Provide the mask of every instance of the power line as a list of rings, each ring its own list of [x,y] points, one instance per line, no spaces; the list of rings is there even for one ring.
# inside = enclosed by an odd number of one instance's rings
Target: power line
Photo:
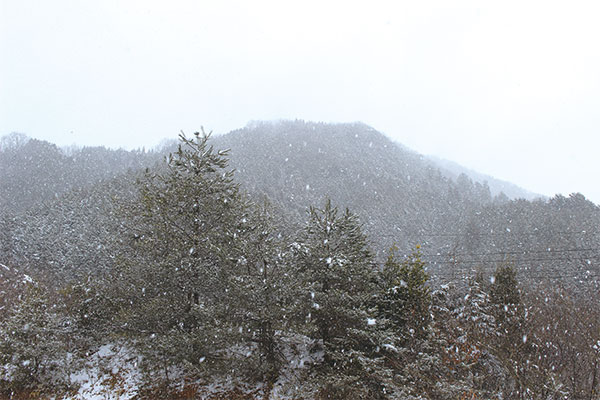
[[[560,274],[556,274],[557,272],[557,268],[548,268],[548,274],[538,269],[535,270],[526,268],[518,269],[518,273],[529,278],[549,278],[549,277],[562,279],[567,278],[600,278],[600,269],[596,268],[575,271],[571,270],[567,272],[563,270]],[[466,268],[447,269],[449,268],[442,269],[438,269],[434,267],[444,264],[439,263],[437,264],[430,264],[426,266],[426,272],[436,276],[454,276],[458,274],[466,272]],[[456,266],[460,266],[460,264],[453,264]],[[501,263],[494,263],[495,266]],[[557,275],[549,275],[551,274],[555,274]]]
[[[518,236],[541,236],[541,235],[554,237],[560,235],[595,235],[600,232],[590,231],[582,230],[584,231],[561,231],[557,232],[547,231],[523,232],[503,231],[494,232],[474,233],[469,232],[457,233],[433,233],[421,232],[419,233],[402,231],[401,234],[407,234],[411,236],[430,237],[470,237],[477,236],[475,237],[496,236],[502,237],[511,236],[513,237]],[[397,237],[400,235],[388,234],[382,233],[384,234],[377,234],[377,237],[381,237],[392,238]]]
[[[450,252],[444,253],[440,252],[434,253],[421,253],[421,258],[429,263],[446,264],[469,263],[495,263],[511,261],[516,262],[564,261],[586,261],[600,258],[600,248],[576,248],[556,249],[548,248],[544,250],[510,250],[476,253],[456,253]],[[513,256],[527,256],[532,255],[536,257],[510,257]],[[404,257],[410,257],[410,254],[404,254]],[[482,259],[472,259],[475,257],[482,257]],[[548,257],[543,256],[548,255]]]
[[[582,259],[564,258],[528,258],[524,259],[504,259],[482,260],[462,260],[450,261],[452,260],[444,261],[422,259],[427,263],[433,265],[449,265],[472,264],[496,264],[496,265],[508,262],[518,264],[524,264],[542,262],[566,262],[583,261]],[[590,257],[586,257],[586,261],[589,260],[594,259],[594,261],[600,261],[600,256],[594,256]]]
[[[565,280],[566,279],[575,279],[580,281],[584,280],[595,283],[600,283],[600,275],[591,274],[583,276],[579,275],[569,274],[552,275],[546,274],[533,275],[523,273],[518,275],[522,276],[525,279],[536,279],[540,280],[555,279]],[[430,276],[434,278],[451,278],[458,279],[462,278],[465,279],[474,277],[471,275],[456,276],[462,274],[458,270],[456,274],[448,273],[434,273],[427,271]]]
[[[528,279],[538,279],[542,280],[553,279],[567,279],[590,280],[597,283],[600,278],[600,271],[597,264],[600,260],[600,248],[573,248],[571,249],[563,249],[528,251],[511,251],[488,253],[464,253],[452,255],[434,254],[426,254],[421,258],[431,267],[445,265],[461,266],[490,265],[497,265],[508,262],[515,265],[548,262],[574,262],[584,263],[593,269],[591,270],[572,271],[568,273],[564,273],[556,274],[554,269],[554,274],[538,273],[528,273],[527,270],[520,270],[520,275]],[[544,254],[548,253],[556,255],[578,253],[584,252],[592,252],[597,253],[592,255],[588,254],[577,257],[569,257],[565,256],[561,257],[527,257],[523,258],[513,257],[509,255]],[[446,270],[428,271],[435,277],[454,277],[458,274],[465,273],[459,269],[451,271]],[[497,258],[469,259],[461,260],[459,256],[470,257],[478,255],[483,257],[496,256],[505,256],[507,257]],[[456,258],[449,260],[439,260],[440,257]],[[593,260],[594,265],[590,264]]]
[[[545,250],[522,250],[502,251],[482,253],[455,253],[449,252],[445,254],[440,252],[434,254],[432,253],[422,253],[423,256],[430,257],[458,257],[469,256],[467,257],[476,256],[506,255],[512,255],[529,254],[536,253],[547,254],[575,252],[600,252],[600,248],[584,248],[562,249],[555,249],[549,248]]]
[[[575,273],[563,273],[557,274],[553,270],[551,274],[541,273],[530,273],[527,271],[517,271],[518,275],[528,278],[554,278],[558,279],[573,278],[583,278],[587,279],[590,278],[600,279],[600,273],[587,273],[583,272],[579,274]],[[434,271],[426,270],[427,273],[433,276],[438,277],[454,277],[461,274],[468,272],[472,272],[473,270],[469,271],[461,270],[450,271],[444,270]]]

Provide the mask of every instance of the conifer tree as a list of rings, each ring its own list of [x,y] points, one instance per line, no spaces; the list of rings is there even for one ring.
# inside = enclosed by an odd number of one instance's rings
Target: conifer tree
[[[528,337],[525,307],[521,300],[521,295],[515,269],[510,264],[497,267],[490,289],[490,304],[496,321],[497,339],[490,345],[493,352],[503,364],[508,376],[505,380],[504,390],[509,398],[524,399],[530,396],[528,385],[530,369],[533,365],[529,359],[532,352],[531,348],[533,337]]]
[[[279,224],[275,220],[271,206],[265,203],[262,207],[253,207],[242,220],[242,225],[238,231],[239,237],[235,243],[239,256],[234,265],[226,301],[231,305],[228,320],[239,334],[238,341],[246,345],[250,350],[243,363],[243,370],[250,372],[252,377],[260,379],[268,384],[272,384],[277,378],[284,361],[281,345],[281,339],[291,328],[292,305],[294,297],[291,272],[285,249],[283,236],[276,230]]]
[[[378,316],[378,327],[383,345],[380,350],[393,374],[394,387],[398,388],[396,397],[390,398],[417,399],[422,398],[422,394],[426,393],[432,398],[454,398],[461,393],[461,388],[452,383],[444,355],[448,343],[440,328],[434,325],[432,315],[446,318],[449,314],[446,291],[437,291],[435,310],[432,303],[434,299],[428,281],[429,277],[425,270],[425,264],[421,257],[420,246],[415,249],[409,256],[399,258],[396,247],[392,248],[382,271],[378,293],[374,303]]]
[[[323,210],[311,208],[308,224],[299,241],[295,243],[298,274],[301,278],[301,310],[307,322],[307,335],[322,344],[323,362],[314,370],[321,398],[380,398],[392,389],[386,387],[386,371],[376,353],[379,340],[376,327],[377,319],[369,306],[375,294],[376,273],[374,261],[356,215],[347,210],[341,215],[328,199]]]
[[[452,361],[452,366],[456,376],[470,381],[469,394],[480,397],[489,398],[502,390],[502,383],[505,375],[500,362],[495,353],[494,348],[499,336],[495,314],[495,308],[490,301],[490,281],[481,273],[477,273],[477,275],[469,279],[466,293],[454,310],[454,315],[457,323],[455,335],[449,350],[449,357]]]
[[[119,278],[113,286],[120,303],[124,330],[134,336],[153,368],[161,370],[164,378],[168,381],[170,367],[174,365],[187,366],[193,371],[200,371],[208,367],[215,368],[214,363],[227,358],[224,353],[231,330],[227,323],[230,306],[226,301],[235,266],[238,259],[236,241],[248,204],[243,198],[237,184],[233,182],[233,172],[227,169],[226,151],[216,151],[208,143],[210,134],[202,132],[190,139],[182,134],[177,152],[168,157],[165,169],[153,173],[149,171],[139,183],[140,199],[127,210],[130,247],[124,249],[115,276]]]
[[[418,245],[416,249],[407,259],[400,262],[397,258],[397,249],[393,247],[383,269],[382,278],[382,293],[378,296],[377,303],[378,312],[382,317],[389,321],[400,337],[406,338],[424,338],[427,334],[429,324],[431,320],[430,312],[431,298],[430,288],[427,286],[428,276],[425,270],[425,264],[421,258],[420,249]]]

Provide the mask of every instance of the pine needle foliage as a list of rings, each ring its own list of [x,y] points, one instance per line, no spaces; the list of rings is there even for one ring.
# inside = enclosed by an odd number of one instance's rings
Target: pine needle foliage
[[[121,318],[124,332],[134,336],[147,361],[146,366],[163,371],[165,380],[169,381],[169,368],[182,365],[193,371],[202,371],[228,357],[223,350],[230,345],[230,327],[225,323],[230,307],[226,300],[234,264],[230,261],[237,259],[236,239],[248,206],[233,178],[233,171],[227,170],[227,151],[216,151],[209,144],[210,134],[197,132],[192,139],[181,134],[177,151],[167,157],[165,169],[154,172],[147,171],[145,177],[138,182],[139,200],[128,209],[129,247],[125,248],[116,275],[119,281],[114,285],[121,300]]]
[[[391,324],[399,336],[406,339],[413,338],[423,338],[427,335],[429,325],[431,321],[431,293],[427,283],[429,277],[425,270],[425,264],[421,257],[418,245],[414,252],[403,260],[399,260],[396,247],[392,248],[385,264],[382,276],[382,289],[378,299],[377,306],[379,314]]]
[[[376,318],[369,306],[376,293],[376,267],[357,216],[347,209],[342,213],[327,200],[323,209],[311,208],[307,225],[298,242],[294,244],[296,255],[296,267],[301,278],[300,309],[306,320],[305,333],[322,345],[323,362],[314,367],[312,378],[318,389],[317,398],[378,398],[384,396],[389,377],[377,349],[379,341]]]

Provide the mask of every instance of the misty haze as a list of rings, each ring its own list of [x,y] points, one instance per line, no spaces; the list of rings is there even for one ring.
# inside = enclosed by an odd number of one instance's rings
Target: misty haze
[[[597,183],[600,92],[598,39],[600,6],[592,2],[560,5],[540,2],[488,4],[466,1],[397,2],[375,1],[370,6],[336,1],[289,3],[271,1],[243,2],[50,2],[0,1],[0,263],[0,399],[245,399],[249,400],[396,399],[600,399],[600,188]]]

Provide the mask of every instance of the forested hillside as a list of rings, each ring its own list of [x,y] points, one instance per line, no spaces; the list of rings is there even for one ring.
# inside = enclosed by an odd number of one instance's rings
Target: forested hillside
[[[483,184],[487,182],[492,196],[500,196],[504,195],[510,199],[518,199],[533,200],[545,198],[543,196],[530,192],[516,185],[506,181],[496,179],[488,175],[479,173],[475,171],[462,166],[458,163],[434,156],[427,156],[427,158],[434,167],[440,169],[443,175],[455,180],[462,175],[466,175],[475,182]]]
[[[235,168],[238,181],[252,194],[266,194],[269,199],[302,222],[309,205],[321,204],[328,198],[337,204],[347,206],[360,217],[365,231],[371,239],[371,245],[380,260],[384,259],[390,247],[396,245],[404,255],[417,244],[422,247],[429,272],[446,280],[456,280],[478,271],[490,273],[502,262],[514,263],[523,270],[522,279],[546,283],[557,278],[573,283],[595,286],[598,279],[600,208],[587,200],[581,194],[529,201],[517,198],[511,201],[501,193],[493,197],[487,184],[475,183],[464,174],[452,179],[431,164],[430,160],[393,142],[382,134],[363,124],[332,125],[298,121],[297,122],[257,123],[215,139],[217,147],[231,149],[231,166]],[[512,187],[512,194],[524,193]]]
[[[215,140],[221,147],[231,149],[231,164],[235,169],[239,180],[250,193],[264,194],[303,221],[306,208],[313,204],[320,204],[327,198],[349,207],[360,216],[367,233],[377,237],[377,251],[385,253],[393,243],[406,250],[418,243],[428,245],[434,250],[450,247],[450,241],[432,234],[451,231],[465,223],[468,216],[484,205],[492,202],[489,188],[473,183],[465,177],[458,183],[444,177],[418,154],[400,147],[378,132],[363,124],[332,125],[300,122],[281,122],[277,123],[258,123],[252,127],[233,132]]]
[[[49,203],[72,190],[91,187],[103,180],[109,180],[124,174],[150,166],[162,158],[162,154],[140,150],[131,151],[106,149],[102,147],[90,147],[62,149],[53,144],[35,139],[31,139],[22,134],[14,133],[2,138],[0,142],[0,204],[5,212],[20,212]]]
[[[580,194],[529,201],[491,195],[489,188],[462,175],[455,180],[441,173],[429,161],[362,124],[323,124],[298,121],[255,124],[219,137],[198,133],[182,137],[170,153],[97,149],[64,149],[16,134],[2,139],[0,154],[0,394],[8,398],[57,398],[364,399],[599,399],[600,386],[600,312],[598,292],[600,276],[600,209]]]

